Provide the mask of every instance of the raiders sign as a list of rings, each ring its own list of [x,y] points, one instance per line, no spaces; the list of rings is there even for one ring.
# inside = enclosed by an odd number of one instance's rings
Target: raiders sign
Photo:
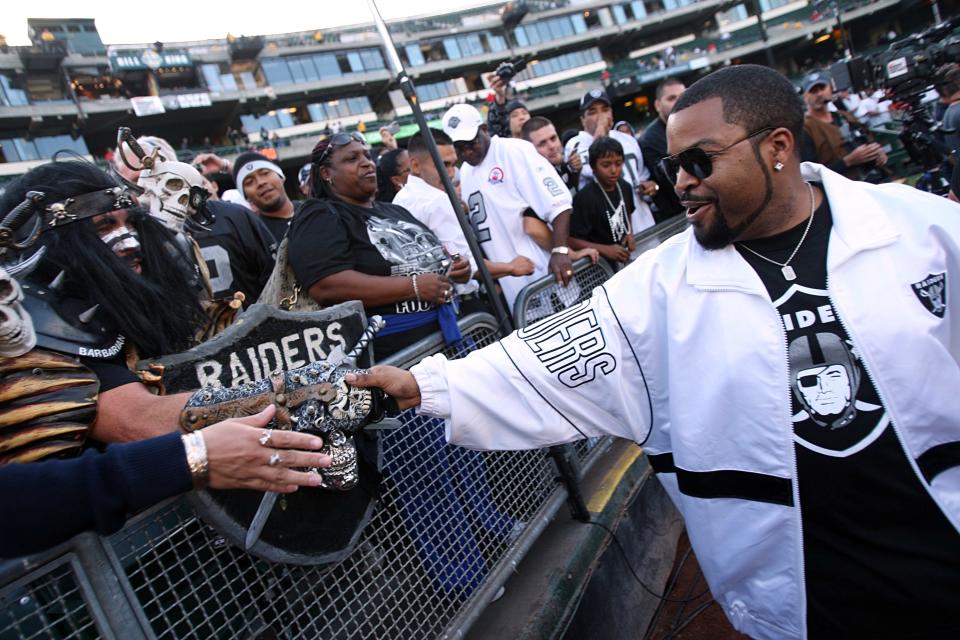
[[[208,385],[234,387],[269,376],[273,371],[295,369],[317,361],[339,361],[356,343],[365,329],[366,319],[360,302],[350,302],[313,312],[288,312],[269,305],[254,304],[230,327],[214,338],[186,352],[139,364],[144,370],[151,364],[163,364],[162,381],[167,394],[189,391]],[[273,562],[314,565],[340,561],[351,552],[373,512],[379,489],[379,446],[375,436],[362,432],[354,437],[358,452],[359,481],[353,489],[342,491],[303,487],[294,493],[279,496],[258,539],[249,552]],[[216,528],[232,543],[243,548],[247,530],[264,496],[262,492],[249,490],[207,490],[192,493],[190,498],[200,517]]]
[[[945,314],[947,302],[946,279],[946,272],[938,274],[930,274],[922,280],[911,285],[914,293],[928,311],[939,318],[943,318]]]

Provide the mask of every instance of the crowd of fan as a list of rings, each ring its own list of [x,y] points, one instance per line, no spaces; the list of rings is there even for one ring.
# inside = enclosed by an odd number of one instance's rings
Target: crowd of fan
[[[228,326],[241,309],[257,301],[311,310],[358,299],[369,316],[382,315],[387,325],[372,342],[376,362],[439,330],[449,345],[462,340],[456,319],[474,311],[490,310],[476,263],[447,191],[449,184],[467,213],[485,265],[510,310],[526,285],[550,274],[560,287],[576,289],[573,262],[582,257],[607,260],[615,271],[633,259],[636,233],[683,211],[673,185],[658,161],[667,155],[666,121],[686,85],[670,77],[656,88],[656,117],[638,136],[628,121],[615,122],[612,100],[601,87],[584,93],[579,105],[580,129],[560,133],[554,123],[508,97],[509,85],[491,73],[492,100],[485,120],[477,108],[461,103],[448,109],[432,137],[444,169],[438,170],[430,140],[418,133],[401,146],[392,127],[380,129],[381,146],[371,150],[361,132],[342,130],[323,135],[298,175],[300,199],[290,198],[281,166],[259,152],[244,152],[232,162],[207,152],[184,164],[166,141],[149,135],[117,149],[110,173],[80,162],[54,162],[33,170],[7,188],[0,209],[4,216],[36,192],[68,209],[79,197],[120,187],[126,192],[96,216],[41,232],[42,251],[21,255],[5,266],[33,289],[63,290],[63,273],[72,299],[84,328],[96,314],[102,333],[120,336],[119,348],[106,347],[79,359],[100,381],[90,439],[101,443],[163,440],[164,447],[180,447],[180,441],[164,435],[176,431],[187,395],[154,395],[127,366],[139,357],[163,356],[190,348]],[[830,76],[815,71],[804,78],[801,89],[807,107],[802,156],[854,178],[885,180],[886,150],[874,141],[857,142],[860,120],[834,101]],[[212,486],[294,490],[296,485],[317,485],[315,475],[291,469],[328,466],[330,458],[302,451],[233,477],[216,466],[252,452],[225,444],[271,419],[267,412],[213,432],[207,443],[211,468],[203,473]],[[148,477],[150,489],[81,524],[109,532],[132,508],[197,483],[187,450]],[[959,120],[960,76],[954,68],[939,89],[947,123]],[[846,97],[846,104],[876,125],[886,114],[875,97]],[[32,550],[54,538],[27,536],[5,544],[3,552]],[[24,504],[61,504],[65,498],[25,493]],[[277,445],[309,450],[320,443],[305,436]],[[178,481],[172,483],[156,480],[164,473]]]

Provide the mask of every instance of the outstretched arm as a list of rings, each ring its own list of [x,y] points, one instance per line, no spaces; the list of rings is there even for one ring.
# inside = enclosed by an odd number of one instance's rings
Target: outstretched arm
[[[440,354],[425,359],[408,371],[389,367],[375,367],[367,374],[346,379],[360,387],[377,386],[393,397],[401,408],[418,407],[423,414],[447,418],[446,436],[451,443],[472,448],[496,450],[537,448],[600,435],[613,435],[644,441],[652,423],[651,405],[641,365],[601,286],[590,301],[576,305],[461,359],[449,361]]]

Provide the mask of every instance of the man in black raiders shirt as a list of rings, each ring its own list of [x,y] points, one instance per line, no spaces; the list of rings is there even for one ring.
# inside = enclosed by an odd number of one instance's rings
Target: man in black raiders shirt
[[[786,95],[778,102],[774,86],[753,104],[727,99],[723,87],[692,87],[678,102],[668,128],[670,156],[663,161],[664,172],[672,179],[701,246],[718,250],[731,244],[758,274],[782,323],[786,338],[790,385],[783,390],[790,395],[796,457],[796,475],[802,531],[807,633],[810,638],[871,637],[955,637],[960,625],[953,612],[960,593],[960,535],[929,492],[928,482],[913,466],[889,414],[861,358],[855,336],[850,335],[831,298],[827,264],[832,225],[831,207],[822,185],[804,182],[797,159],[801,106]]]

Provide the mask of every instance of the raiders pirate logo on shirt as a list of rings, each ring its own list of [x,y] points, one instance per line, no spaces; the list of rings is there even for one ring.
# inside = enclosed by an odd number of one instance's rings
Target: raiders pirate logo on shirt
[[[946,310],[946,272],[938,274],[930,274],[922,280],[911,284],[913,292],[928,311],[939,318],[943,318]]]
[[[878,394],[866,375],[858,353],[836,316],[827,291],[794,284],[774,304],[780,313],[787,335],[795,442],[804,448],[830,457],[846,457],[861,451],[880,436],[889,423],[889,419],[880,402]]]

